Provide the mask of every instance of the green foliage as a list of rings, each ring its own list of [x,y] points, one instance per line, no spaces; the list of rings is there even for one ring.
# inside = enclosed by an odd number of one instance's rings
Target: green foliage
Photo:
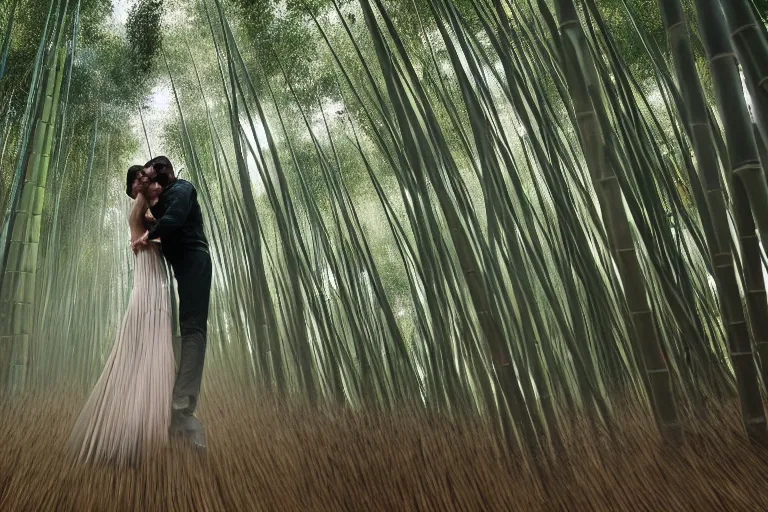
[[[144,75],[149,73],[162,46],[163,36],[162,17],[164,13],[164,0],[140,0],[130,8],[126,24],[126,32],[130,54],[138,72]]]
[[[316,9],[320,2],[282,2],[278,0],[232,0],[237,8],[237,21],[242,26],[252,47],[250,54],[257,62],[262,71],[257,75],[270,76],[280,73],[278,61],[282,62],[290,76],[307,76],[310,71],[312,62],[316,54],[315,39],[309,27],[305,22],[307,9]]]
[[[0,84],[0,99],[11,90],[26,87],[31,64],[34,60],[49,8],[53,7],[54,14],[58,4],[62,9],[59,15],[63,15],[64,0],[59,0],[52,5],[51,0],[30,0],[28,1],[19,1],[16,9],[6,72]],[[96,46],[107,31],[106,22],[111,12],[111,0],[81,0],[81,13],[80,36],[81,44],[88,46]],[[14,3],[6,0],[0,8],[0,19],[6,20],[7,13]],[[68,13],[73,13],[76,1],[70,0]],[[57,20],[52,20],[54,26]]]

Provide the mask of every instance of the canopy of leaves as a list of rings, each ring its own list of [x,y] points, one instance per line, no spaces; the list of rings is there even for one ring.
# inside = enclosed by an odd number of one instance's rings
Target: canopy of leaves
[[[151,70],[155,58],[161,48],[163,32],[161,21],[164,11],[164,0],[139,0],[129,11],[126,24],[126,31],[128,44],[132,54],[132,59],[138,71],[146,74]]]

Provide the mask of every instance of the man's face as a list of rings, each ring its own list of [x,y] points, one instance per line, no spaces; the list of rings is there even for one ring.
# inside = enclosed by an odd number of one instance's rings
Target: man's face
[[[152,176],[152,180],[157,181],[162,187],[166,187],[172,182],[174,178],[173,169],[167,164],[161,161],[153,163],[151,170]]]

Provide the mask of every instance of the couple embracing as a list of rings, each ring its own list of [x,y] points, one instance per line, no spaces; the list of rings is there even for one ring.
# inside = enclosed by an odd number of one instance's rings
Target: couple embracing
[[[166,157],[159,156],[140,166],[130,166],[126,179],[126,193],[134,200],[128,219],[131,235],[131,247],[135,255],[133,286],[127,309],[105,367],[74,426],[70,439],[70,446],[80,460],[134,462],[145,452],[166,444],[170,435],[179,435],[199,448],[205,448],[205,437],[202,425],[194,415],[200,389],[206,346],[208,313],[212,274],[212,265],[196,190],[192,184],[176,177],[172,164]],[[178,372],[174,373],[170,296],[164,258],[173,270],[179,297],[179,322],[181,334],[180,358]]]

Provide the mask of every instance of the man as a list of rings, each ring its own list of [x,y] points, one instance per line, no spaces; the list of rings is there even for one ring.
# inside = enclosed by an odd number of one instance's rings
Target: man
[[[149,182],[157,182],[164,188],[157,203],[151,207],[151,213],[156,220],[142,237],[133,243],[134,250],[154,239],[160,238],[163,254],[172,268],[177,284],[179,299],[179,322],[181,334],[180,362],[173,393],[173,408],[171,432],[189,436],[192,442],[199,447],[205,448],[205,438],[202,425],[194,415],[200,389],[207,341],[207,324],[212,274],[212,265],[207,242],[203,229],[203,218],[194,186],[187,181],[176,178],[171,162],[165,156],[158,156],[145,164],[141,180],[144,186],[148,186]]]

